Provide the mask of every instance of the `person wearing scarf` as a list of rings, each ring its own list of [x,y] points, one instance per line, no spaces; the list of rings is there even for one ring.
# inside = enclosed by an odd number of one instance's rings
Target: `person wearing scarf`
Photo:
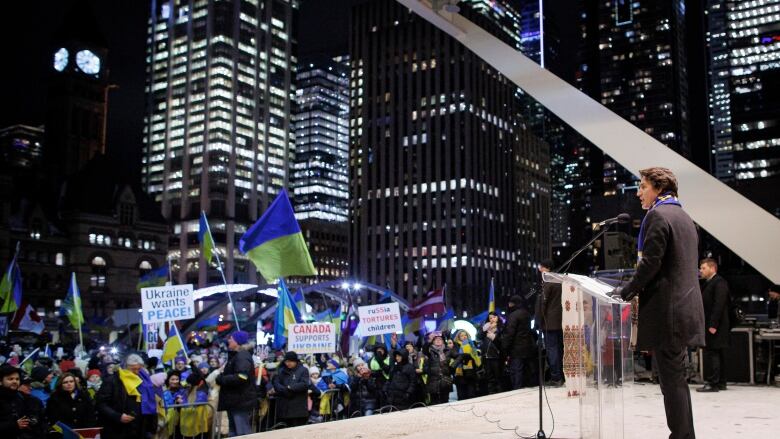
[[[459,330],[455,335],[454,339],[456,348],[450,352],[451,361],[455,370],[455,378],[454,380],[459,401],[471,398],[476,396],[477,378],[477,372],[481,367],[481,359],[474,344],[470,338],[469,334],[463,330]]]
[[[636,350],[652,351],[656,360],[671,439],[695,438],[690,392],[686,379],[685,361],[689,348],[702,347],[705,343],[704,331],[705,327],[702,298],[698,278],[698,236],[696,227],[678,199],[678,186],[676,177],[669,169],[657,167],[640,170],[641,181],[637,194],[646,213],[641,225],[638,241],[639,260],[634,275],[626,285],[616,289],[615,294],[628,301],[635,297],[639,299],[639,315]]]
[[[142,358],[136,354],[129,354],[125,361],[126,369],[119,368],[115,374],[106,379],[97,394],[96,399],[97,410],[103,430],[101,437],[108,439],[124,439],[151,438],[157,431],[158,408],[162,405],[157,403],[162,400],[162,394],[159,388],[155,388],[148,373],[143,369],[144,363]]]
[[[427,377],[426,390],[428,394],[430,404],[448,403],[449,399],[449,395],[452,389],[453,380],[452,377],[452,370],[449,363],[449,351],[445,345],[444,339],[441,333],[437,331],[429,334],[430,344],[428,347],[428,358],[423,367],[423,372]]]

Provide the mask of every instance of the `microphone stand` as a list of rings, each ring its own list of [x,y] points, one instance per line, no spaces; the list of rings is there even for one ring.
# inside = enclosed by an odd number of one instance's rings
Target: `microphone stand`
[[[544,321],[544,306],[545,302],[544,285],[539,291],[539,305],[538,307],[540,316],[539,335],[537,342],[538,352],[538,373],[539,425],[539,429],[535,437],[537,439],[548,439],[543,428],[543,405],[544,383],[544,363],[543,354],[546,350],[544,332],[541,326],[541,322]],[[606,233],[614,222],[611,222],[604,225],[596,235],[555,270],[554,273],[559,273],[562,269],[567,269],[573,260],[594,242]]]

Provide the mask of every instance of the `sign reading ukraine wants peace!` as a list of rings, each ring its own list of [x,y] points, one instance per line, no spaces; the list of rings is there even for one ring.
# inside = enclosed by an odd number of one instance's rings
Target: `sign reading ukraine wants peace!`
[[[358,312],[360,321],[358,327],[359,334],[363,337],[393,333],[399,333],[403,332],[403,328],[400,311],[398,303],[388,303],[364,306],[358,307]]]
[[[288,331],[287,350],[295,352],[299,354],[307,354],[330,353],[336,352],[336,332],[333,323],[306,323],[304,324],[288,324]]]
[[[190,319],[195,317],[193,286],[192,284],[181,285],[141,288],[142,304],[142,319],[144,324],[167,322],[178,320]]]

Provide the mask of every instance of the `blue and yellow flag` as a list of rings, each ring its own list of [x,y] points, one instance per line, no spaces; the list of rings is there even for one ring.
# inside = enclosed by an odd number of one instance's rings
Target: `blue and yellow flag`
[[[8,313],[15,312],[20,306],[22,299],[22,285],[21,272],[16,260],[16,255],[15,255],[0,282],[0,298],[4,302],[0,306],[0,313]]]
[[[139,278],[139,281],[135,289],[140,292],[142,288],[156,287],[165,285],[169,278],[169,266],[166,264],[159,268],[151,271],[144,275]]]
[[[302,320],[283,279],[279,279],[277,306],[274,322],[274,338],[273,345],[274,349],[281,349],[287,341],[287,328],[289,324],[300,323]]]
[[[66,316],[75,330],[76,329],[80,329],[84,322],[80,293],[76,280],[75,273],[72,273],[71,280],[70,278],[68,293],[61,306],[60,313],[61,316]]]
[[[488,308],[488,312],[495,312],[495,301],[494,284],[494,280],[492,277],[491,279],[489,291]]]
[[[188,356],[186,349],[175,323],[172,323],[172,327],[164,344],[163,351],[161,359],[163,363],[174,360],[178,356],[180,352],[184,352],[184,356]]]
[[[239,248],[255,265],[262,275],[268,282],[272,282],[279,278],[287,276],[301,276],[316,275],[317,272],[313,264],[299,225],[296,219],[286,191],[282,190],[262,216],[240,239]]]
[[[305,299],[303,293],[300,288],[293,296],[293,301],[297,308],[299,312],[300,319],[303,321],[306,320],[306,316],[307,316]]]
[[[454,329],[455,314],[453,309],[448,309],[445,314],[440,317],[442,318],[437,319],[437,331],[444,332],[448,332]]]
[[[72,428],[67,425],[59,421],[52,426],[52,430],[58,432],[62,435],[62,439],[85,439],[79,433],[75,432]]]
[[[215,244],[210,229],[205,212],[203,210],[200,216],[198,237],[201,247],[201,252],[207,264],[211,263],[214,252]]]

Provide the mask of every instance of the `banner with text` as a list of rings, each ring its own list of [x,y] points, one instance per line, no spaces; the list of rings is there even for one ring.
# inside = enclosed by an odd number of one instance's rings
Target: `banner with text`
[[[142,318],[144,324],[167,322],[195,318],[193,287],[192,283],[187,285],[181,285],[154,287],[141,289],[142,302]]]
[[[288,331],[287,350],[295,352],[299,354],[307,354],[330,353],[336,352],[336,344],[337,340],[335,328],[332,323],[308,323],[304,324],[292,324],[288,325]]]
[[[403,331],[401,319],[401,315],[398,303],[381,304],[364,306],[358,307],[358,312],[360,320],[358,327],[359,334],[363,337],[393,333],[399,333]]]

